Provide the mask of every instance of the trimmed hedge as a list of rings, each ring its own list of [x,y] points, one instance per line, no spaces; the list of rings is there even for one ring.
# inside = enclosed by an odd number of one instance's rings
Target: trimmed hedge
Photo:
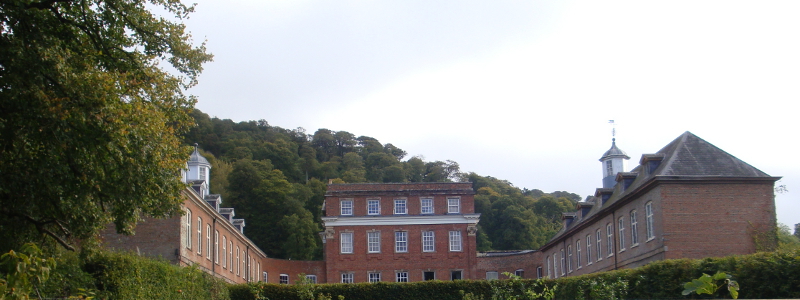
[[[800,298],[800,251],[774,252],[698,260],[680,259],[655,262],[639,268],[621,270],[540,281],[547,286],[557,285],[555,299],[606,299],[617,298],[650,299],[701,298],[697,295],[682,296],[683,284],[699,277],[704,273],[712,275],[718,271],[729,273],[740,285],[739,298]],[[281,300],[300,300],[299,290],[311,288],[315,298],[320,294],[329,295],[335,300],[340,294],[347,300],[370,299],[463,299],[460,290],[487,299],[491,299],[492,285],[519,291],[519,285],[532,286],[536,280],[517,280],[489,281],[480,280],[476,281],[435,281],[408,283],[321,284],[308,286],[296,285],[283,285],[259,283],[236,285],[230,287],[231,300],[256,300],[260,299]],[[718,294],[706,298],[725,298],[730,296],[721,290]]]

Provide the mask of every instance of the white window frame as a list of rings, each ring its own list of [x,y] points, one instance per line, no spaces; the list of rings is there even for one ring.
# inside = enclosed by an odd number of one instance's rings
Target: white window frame
[[[371,232],[367,232],[368,252],[369,253],[380,253],[380,243],[380,231],[369,231]]]
[[[601,229],[597,229],[596,233],[597,253],[597,257],[596,261],[601,261],[603,257],[602,254],[602,234]]]
[[[346,273],[341,273],[341,283],[354,283],[354,274],[350,272]]]
[[[431,197],[422,197],[424,198],[420,198],[420,213],[423,214],[433,214],[434,212],[434,207],[433,202],[434,204],[434,199]]]
[[[409,278],[408,273],[407,271],[398,271],[400,272],[396,272],[396,282],[409,282]]]
[[[408,251],[408,232],[406,231],[395,231],[395,252],[398,253],[407,253]]]
[[[347,254],[352,254],[354,250],[353,247],[353,233],[351,232],[341,232],[340,235],[340,253]]]
[[[200,255],[202,255],[202,218],[200,217],[198,217],[197,236],[198,242],[197,253]]]
[[[576,261],[577,269],[581,269],[582,268],[582,264],[581,257],[582,256],[581,241],[579,240],[577,240],[576,245]]]
[[[279,277],[279,284],[289,284],[289,275],[287,274],[280,274]]]
[[[215,230],[214,239],[214,260],[215,264],[219,265],[219,231],[217,230]]]
[[[238,245],[236,248],[236,274],[237,276],[241,274],[240,273],[241,270],[239,262],[240,258],[240,249]]]
[[[206,258],[209,260],[211,260],[211,229],[210,225],[207,224],[206,233]]]
[[[229,250],[228,268],[231,273],[233,273],[233,265],[232,267],[233,259],[233,247],[232,240],[228,241],[229,245],[228,252]]]
[[[408,213],[407,206],[407,200],[405,199],[395,199],[394,202],[394,214],[406,214]]]
[[[631,248],[632,248],[639,245],[638,237],[638,222],[636,214],[636,210],[632,210],[630,214],[631,219],[630,220],[631,239]]]
[[[652,201],[648,201],[645,206],[646,214],[646,224],[647,240],[648,242],[654,239],[655,239],[654,233],[653,222],[653,218]]]
[[[227,240],[226,236],[223,235],[222,248],[222,262],[223,260],[222,267],[225,269],[227,269]]]
[[[567,261],[568,273],[572,273],[573,272],[572,263],[572,249],[571,244],[567,246],[567,251],[568,257]]]
[[[514,275],[520,277],[520,278],[524,278],[524,270],[522,269],[517,269],[516,271],[515,269]]]
[[[340,201],[340,215],[347,216],[352,216],[353,214],[353,200],[351,199],[344,199]]]
[[[588,234],[586,237],[586,244],[587,266],[592,264],[593,263],[592,258],[592,245],[591,238],[592,234]]]
[[[626,249],[625,241],[625,237],[624,230],[625,232],[624,224],[625,224],[624,220],[624,216],[623,216],[618,219],[618,229],[619,233],[618,237],[619,241],[619,252],[624,252]]]
[[[561,272],[561,276],[567,275],[566,274],[566,262],[565,251],[562,247],[560,250],[561,258],[561,266],[560,264]]]
[[[422,234],[422,251],[425,252],[434,252],[435,250],[435,232],[433,231],[423,231]]]
[[[458,252],[462,251],[462,245],[461,232],[459,231],[449,231],[449,251],[452,252]]]
[[[367,214],[370,215],[380,215],[380,199],[367,199]]]
[[[496,271],[487,271],[486,274],[486,280],[498,280],[499,278],[499,273]]]
[[[607,223],[606,230],[607,244],[606,249],[607,247],[607,257],[610,257],[614,255],[614,247],[613,228],[612,223]]]
[[[263,282],[268,282],[268,272],[264,271],[262,273],[262,278]],[[260,264],[259,262],[259,266],[260,268]]]
[[[307,281],[313,284],[316,284],[317,282],[317,276],[315,275],[307,275],[304,277],[308,280]]]
[[[368,272],[368,282],[372,283],[381,281],[381,273],[379,272]]]
[[[545,260],[546,261],[547,269],[546,274],[548,279],[551,278],[552,278],[551,268],[551,263],[550,258],[548,255]]]
[[[192,222],[193,222],[192,218],[192,214],[191,210],[187,209],[186,214],[187,212],[186,219],[186,248],[191,250],[192,246],[192,233],[193,235],[192,228]]]
[[[448,206],[448,213],[460,213],[460,200],[462,200],[458,197],[449,197],[451,198],[447,198]]]
[[[559,277],[558,272],[558,257],[557,253],[553,253],[553,278],[557,278]]]

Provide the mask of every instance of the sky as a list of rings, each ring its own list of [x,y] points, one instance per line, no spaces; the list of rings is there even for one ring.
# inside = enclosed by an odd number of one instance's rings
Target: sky
[[[800,1],[329,1],[197,0],[196,12],[185,22],[196,43],[204,41],[214,57],[189,93],[198,96],[197,108],[212,116],[239,121],[266,119],[270,125],[286,128],[304,127],[309,135],[321,128],[373,137],[409,152],[407,158],[420,154],[426,161],[455,160],[463,171],[507,180],[521,188],[573,192],[585,197],[601,185],[602,167],[598,160],[611,145],[611,120],[615,120],[617,145],[632,158],[628,166],[635,166],[642,154],[654,153],[687,130],[772,176],[782,176],[788,192],[776,195],[777,220],[792,227],[800,221],[800,158],[790,157],[792,149],[800,149],[798,105],[800,90]]]

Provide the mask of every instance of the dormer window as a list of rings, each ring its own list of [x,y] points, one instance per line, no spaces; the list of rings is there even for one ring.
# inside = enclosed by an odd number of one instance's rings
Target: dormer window
[[[654,173],[656,169],[660,166],[661,161],[663,160],[665,156],[662,152],[658,154],[643,154],[641,160],[640,158],[640,163],[646,171],[648,175]]]
[[[620,185],[621,183],[621,191],[625,191],[632,183],[636,178],[638,174],[635,172],[621,172],[617,174],[616,180]]]
[[[610,176],[613,175],[613,167],[612,162],[613,161],[609,160],[605,162],[606,166],[606,176]]]

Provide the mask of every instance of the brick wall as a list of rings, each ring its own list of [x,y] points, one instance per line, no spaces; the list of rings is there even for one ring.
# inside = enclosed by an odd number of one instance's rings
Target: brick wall
[[[542,253],[534,250],[529,250],[525,252],[503,252],[497,251],[478,254],[476,265],[476,275],[474,279],[486,279],[486,272],[497,272],[500,280],[508,277],[502,274],[506,272],[513,274],[518,270],[523,272],[522,277],[530,279],[537,279],[537,268],[541,267],[542,257]]]

